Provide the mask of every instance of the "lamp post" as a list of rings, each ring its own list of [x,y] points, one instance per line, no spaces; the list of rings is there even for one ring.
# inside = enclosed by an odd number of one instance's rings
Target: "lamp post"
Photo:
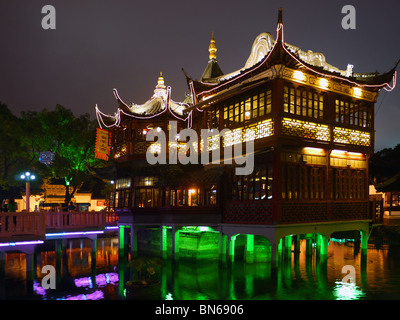
[[[34,175],[29,172],[25,172],[25,174],[21,174],[20,178],[26,182],[26,211],[29,212],[30,210],[30,181],[35,180],[35,175]]]

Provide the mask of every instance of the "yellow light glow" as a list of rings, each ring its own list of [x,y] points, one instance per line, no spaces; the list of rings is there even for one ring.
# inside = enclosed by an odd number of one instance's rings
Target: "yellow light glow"
[[[361,97],[362,93],[362,92],[361,88],[355,87],[354,86],[353,91],[354,95],[360,97]]]
[[[345,156],[347,153],[347,151],[343,150],[339,150],[335,149],[331,151],[331,155],[334,156]]]
[[[328,87],[329,83],[329,81],[328,80],[324,78],[320,78],[319,82],[321,87],[326,88]]]
[[[305,77],[304,73],[300,71],[296,70],[295,72],[294,70],[294,77],[295,79],[300,81],[304,81]]]
[[[304,150],[304,151],[306,154],[315,155],[324,155],[324,149],[318,148],[309,147],[305,147]]]
[[[363,158],[363,153],[352,152],[348,152],[348,154],[350,157]]]
[[[346,158],[352,158],[363,159],[364,155],[363,153],[351,152],[350,152],[343,150],[339,150],[335,149],[331,151],[331,156]]]

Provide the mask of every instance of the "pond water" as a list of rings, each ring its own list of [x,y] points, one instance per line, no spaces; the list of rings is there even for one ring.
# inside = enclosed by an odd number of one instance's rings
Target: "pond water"
[[[271,275],[270,263],[263,262],[245,263],[239,259],[230,267],[215,260],[197,262],[181,260],[177,264],[165,259],[162,267],[153,275],[160,282],[150,298],[162,300],[231,300],[235,299],[266,300],[329,300],[342,299],[346,300],[359,299],[400,299],[400,245],[379,245],[369,244],[366,261],[362,260],[361,252],[354,248],[354,242],[330,242],[326,264],[320,262],[314,254],[310,259],[305,253],[305,242],[302,240],[299,254],[281,262],[276,274]],[[92,243],[90,239],[68,239],[66,249],[62,255],[57,254],[55,241],[48,241],[36,247],[35,262],[36,267],[33,281],[26,281],[26,254],[17,252],[7,253],[0,281],[0,299],[5,300],[23,299],[36,300],[124,300],[130,298],[125,283],[133,277],[133,270],[127,267],[127,261],[118,258],[118,236],[115,234],[97,238],[97,252],[92,250]],[[46,274],[41,272],[43,265],[54,265],[56,272],[55,289],[43,289],[42,280]],[[341,273],[344,266],[354,267],[355,275],[353,283],[344,282],[343,278],[348,273]]]

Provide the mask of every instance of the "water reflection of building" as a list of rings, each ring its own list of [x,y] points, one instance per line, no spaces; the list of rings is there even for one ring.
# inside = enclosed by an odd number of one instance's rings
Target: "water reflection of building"
[[[108,172],[110,179],[116,179],[113,205],[118,213],[121,227],[160,226],[160,238],[167,234],[164,227],[172,227],[172,249],[174,254],[179,251],[179,231],[182,226],[209,226],[221,233],[220,248],[222,256],[225,251],[232,257],[237,234],[247,234],[246,250],[250,256],[254,250],[254,234],[268,237],[273,258],[280,247],[292,246],[292,235],[316,234],[322,251],[326,254],[330,235],[335,231],[358,230],[362,231],[362,247],[366,247],[371,219],[368,186],[368,160],[374,150],[374,104],[381,89],[392,90],[391,82],[396,78],[395,68],[386,73],[355,73],[350,65],[344,71],[327,63],[323,54],[303,51],[284,42],[284,27],[280,10],[275,40],[269,33],[261,33],[254,42],[250,56],[242,69],[226,74],[222,72],[216,58],[216,43],[213,35],[209,49],[209,61],[199,82],[186,75],[191,94],[181,104],[171,100],[171,89],[164,86],[164,78],[160,75],[153,97],[142,105],[126,104],[114,88],[119,110],[113,115],[106,115],[96,107],[99,125],[112,131],[112,155],[116,166]],[[177,133],[169,141],[169,147],[186,153],[185,144],[179,140],[179,131],[187,127],[197,130],[208,129],[210,133],[230,129],[221,136],[211,134],[204,147],[209,151],[220,150],[222,160],[227,148],[250,141],[254,142],[254,171],[248,175],[235,175],[235,164],[205,165],[150,165],[145,161],[146,150],[158,155],[161,145],[146,140],[146,135],[150,129],[169,132],[169,120],[177,121]],[[134,235],[136,231],[131,231],[131,240],[134,248]],[[161,240],[161,248],[168,244],[168,240]]]

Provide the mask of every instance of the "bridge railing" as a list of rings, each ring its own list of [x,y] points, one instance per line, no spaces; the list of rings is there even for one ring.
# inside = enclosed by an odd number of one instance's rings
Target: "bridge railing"
[[[67,230],[85,228],[103,228],[107,226],[117,225],[118,217],[114,212],[103,212],[87,211],[85,212],[0,212],[0,239],[10,239],[14,236],[21,236],[28,235],[44,237],[46,229],[57,230]]]
[[[46,229],[74,229],[78,228],[99,227],[104,227],[112,225],[116,225],[117,217],[114,212],[110,212],[100,211],[99,212],[91,211],[80,212],[76,211],[69,212],[46,212]]]
[[[5,238],[15,236],[25,235],[44,236],[45,232],[45,213],[27,212],[5,212],[0,214],[0,238]]]

